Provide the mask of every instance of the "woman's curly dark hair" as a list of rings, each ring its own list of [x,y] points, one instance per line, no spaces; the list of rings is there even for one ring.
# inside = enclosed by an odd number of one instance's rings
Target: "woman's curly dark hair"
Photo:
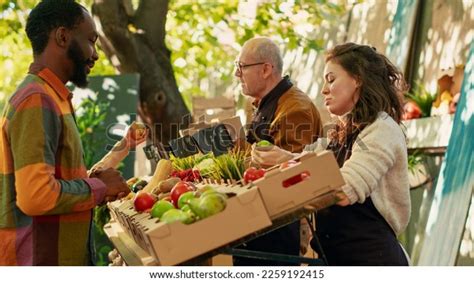
[[[337,124],[336,129],[329,134],[331,138],[343,143],[347,136],[353,132],[362,128],[376,120],[379,112],[383,111],[390,115],[399,124],[403,113],[403,95],[407,91],[408,87],[401,72],[389,61],[387,57],[377,52],[375,48],[365,45],[361,45],[353,43],[346,43],[336,46],[327,52],[326,59],[326,63],[330,61],[334,62],[343,67],[346,72],[360,83],[360,97],[352,111],[344,118],[345,120]]]

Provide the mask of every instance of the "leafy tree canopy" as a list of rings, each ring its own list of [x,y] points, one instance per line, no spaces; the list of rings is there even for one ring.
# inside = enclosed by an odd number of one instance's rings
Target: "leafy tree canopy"
[[[209,84],[213,84],[216,92],[232,83],[233,63],[242,44],[255,35],[268,36],[273,38],[288,50],[300,47],[306,51],[322,49],[324,41],[318,35],[318,27],[326,20],[336,20],[344,12],[345,6],[342,0],[338,6],[333,1],[319,0],[259,1],[258,7],[248,3],[254,1],[223,0],[216,1],[202,0],[193,1],[185,0],[171,0],[169,7],[166,29],[167,33],[166,42],[172,53],[172,63],[180,91],[188,106],[191,95],[210,96],[222,93],[209,93]],[[24,31],[27,16],[31,9],[37,2],[33,0],[20,0],[12,1],[0,0],[0,35],[2,39],[0,54],[0,107],[3,100],[13,93],[17,85],[23,77],[32,59],[31,47]],[[99,48],[100,59],[92,71],[92,75],[106,75],[116,72],[104,54]],[[78,1],[89,8],[92,4],[92,0]],[[139,0],[132,0],[131,5],[138,6]]]
[[[2,109],[6,98],[12,94],[27,72],[29,66],[33,59],[31,45],[25,33],[25,29],[27,17],[32,8],[39,1],[31,0],[13,0],[15,1],[0,0],[0,38],[2,38],[0,52],[0,109]],[[100,58],[93,69],[91,75],[101,75],[114,74],[115,70],[101,50],[98,49]],[[87,7],[91,5],[92,1],[78,1]]]

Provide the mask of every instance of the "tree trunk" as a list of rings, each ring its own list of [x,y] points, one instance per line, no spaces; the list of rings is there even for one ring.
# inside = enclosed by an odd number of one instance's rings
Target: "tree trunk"
[[[171,53],[165,44],[165,32],[166,17],[168,10],[168,0],[140,0],[138,9],[134,10],[130,0],[94,0],[91,13],[98,18],[99,39],[102,48],[112,63],[120,73],[140,73],[139,103],[138,110],[139,115],[153,130],[153,136],[159,141],[166,143],[171,139],[178,137],[178,129],[186,128],[190,121],[190,116],[178,89],[170,59]]]

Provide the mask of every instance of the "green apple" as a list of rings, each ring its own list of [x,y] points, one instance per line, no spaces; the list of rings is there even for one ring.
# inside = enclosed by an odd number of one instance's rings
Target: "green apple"
[[[195,198],[194,191],[188,191],[190,192],[186,192],[181,195],[178,200],[178,208],[181,209],[190,201],[188,200]]]
[[[272,146],[274,145],[270,142],[266,140],[262,140],[257,143],[257,147],[265,147]]]
[[[211,193],[203,197],[202,196],[198,199],[192,199],[189,201],[189,205],[193,213],[197,215],[201,219],[203,219],[218,213],[225,209],[226,205],[226,201],[224,197],[218,193]]]
[[[185,212],[190,212],[191,210],[189,205],[188,204],[184,204],[180,209]]]
[[[164,200],[160,200],[153,205],[151,212],[151,216],[154,218],[161,218],[164,213],[169,210],[174,208],[174,206],[171,202]]]
[[[171,209],[169,210],[163,214],[160,220],[163,222],[168,223],[172,223],[178,221],[179,221],[185,224],[189,224],[194,222],[195,218],[193,214],[191,213],[176,209]]]

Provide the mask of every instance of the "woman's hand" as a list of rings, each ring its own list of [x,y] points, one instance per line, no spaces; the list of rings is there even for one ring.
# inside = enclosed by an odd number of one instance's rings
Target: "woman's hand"
[[[341,190],[341,191],[336,192],[336,196],[337,200],[336,205],[342,206],[346,206],[350,205],[350,201],[346,194]]]
[[[282,149],[277,146],[273,145],[274,146],[260,147],[256,146],[256,144],[253,144],[251,153],[252,161],[253,162],[262,166],[273,166],[292,159],[295,157],[291,152]]]

